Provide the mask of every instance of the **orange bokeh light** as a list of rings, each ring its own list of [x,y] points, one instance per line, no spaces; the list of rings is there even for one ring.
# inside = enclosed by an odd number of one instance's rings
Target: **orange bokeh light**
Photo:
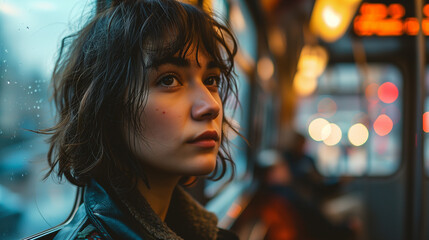
[[[398,97],[398,89],[395,84],[394,84],[390,82],[385,82],[387,83],[383,83],[378,89],[378,96],[381,101],[385,103],[391,103],[395,101]]]
[[[394,4],[390,4],[388,8],[388,12],[390,16],[394,19],[399,19],[405,15],[405,8],[401,5],[396,3]]]
[[[426,17],[422,20],[421,27],[420,25],[416,17],[406,17],[404,5],[394,3],[389,5],[377,3],[378,4],[365,3],[361,5],[359,13],[361,13],[354,18],[353,24],[355,33],[360,36],[370,36],[374,35],[379,36],[399,36],[404,34],[412,36],[416,36],[421,28],[424,35],[429,35],[429,4],[425,4],[423,8],[423,13]]]
[[[423,8],[423,12],[426,17],[429,17],[429,4],[425,4]]]
[[[374,130],[378,135],[383,136],[384,136],[390,133],[393,127],[393,121],[387,115],[383,114],[379,115],[381,116],[378,116],[373,125],[374,129]]]
[[[419,24],[418,20],[415,18],[407,18],[406,20],[405,18],[404,26],[405,32],[409,35],[417,35],[420,27]]]
[[[425,112],[423,115],[423,131],[427,133],[429,132],[429,112]]]
[[[386,17],[387,15],[387,9],[386,5],[382,4],[377,4],[363,3],[360,9],[361,14],[367,16],[372,19],[382,19]]]

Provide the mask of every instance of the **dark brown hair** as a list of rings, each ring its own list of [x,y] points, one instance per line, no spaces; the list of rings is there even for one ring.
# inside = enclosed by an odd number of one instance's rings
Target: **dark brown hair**
[[[119,174],[134,182],[139,178],[145,179],[144,170],[138,160],[133,155],[124,140],[123,134],[124,124],[129,128],[141,133],[140,113],[144,108],[148,92],[147,70],[152,65],[170,56],[178,55],[182,57],[194,50],[204,50],[221,69],[220,95],[224,107],[229,96],[237,98],[237,87],[233,72],[235,55],[237,50],[236,40],[228,28],[215,20],[208,14],[196,7],[173,0],[139,0],[135,1],[115,1],[112,7],[98,13],[78,32],[63,39],[59,55],[52,77],[54,92],[53,97],[58,110],[58,123],[53,127],[40,132],[53,135],[49,138],[50,148],[48,159],[50,169],[46,176],[55,172],[60,179],[64,176],[72,183],[79,186],[85,185],[92,177],[104,181],[111,180]],[[210,175],[211,179],[218,180],[225,175],[227,162],[231,164],[233,177],[235,167],[228,149],[228,140],[222,131],[222,140],[215,171]],[[238,133],[225,117],[223,118],[224,132],[226,126]]]

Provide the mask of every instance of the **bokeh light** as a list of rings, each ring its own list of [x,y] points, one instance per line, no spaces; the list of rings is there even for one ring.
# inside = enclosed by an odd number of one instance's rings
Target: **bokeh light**
[[[423,115],[423,131],[427,133],[429,132],[429,112],[425,112]]]
[[[320,76],[324,71],[326,67],[328,59],[328,54],[327,50],[323,47],[318,45],[306,45],[302,48],[298,62],[298,72],[307,76],[311,76],[315,78]]]
[[[340,14],[335,11],[331,6],[327,6],[323,9],[322,13],[322,17],[328,27],[333,28],[334,28],[338,27],[341,22],[342,18]]]
[[[393,122],[390,118],[390,117],[385,114],[380,114],[382,115],[378,116],[373,125],[374,129],[375,132],[380,136],[384,136],[390,133],[393,127]]]
[[[367,142],[369,135],[368,128],[361,123],[357,123],[350,127],[348,133],[348,138],[351,144],[355,146],[360,146]]]
[[[423,12],[426,17],[429,17],[429,4],[425,4],[423,8]]]
[[[273,76],[274,72],[274,66],[272,60],[268,57],[261,57],[258,62],[257,65],[257,71],[259,76],[263,81],[267,81]]]
[[[293,85],[294,89],[297,93],[298,94],[302,96],[307,96],[313,93],[317,87],[317,80],[315,77],[311,76],[307,76],[299,72],[295,75],[293,82]]]
[[[339,126],[333,123],[331,123],[327,125],[322,129],[322,137],[324,137],[324,138],[323,142],[327,145],[329,146],[333,146],[339,143],[342,137],[342,132]]]
[[[281,28],[277,27],[273,27],[275,28],[270,29],[268,37],[268,41],[270,49],[275,55],[280,56],[284,55],[286,50],[286,37],[284,32]]]
[[[393,3],[395,4],[390,4],[387,10],[388,10],[389,15],[394,19],[398,19],[402,18],[405,14],[405,9],[401,4]]]
[[[395,84],[394,84],[390,82],[385,82],[387,83],[383,83],[378,89],[378,96],[382,102],[383,101],[385,103],[391,103],[395,101],[398,97],[398,89]]]
[[[315,118],[309,125],[308,130],[310,137],[316,141],[322,141],[327,137],[328,137],[330,133],[330,129],[329,132],[326,128],[323,135],[322,133],[323,128],[328,125],[329,127],[329,123],[326,119],[322,118]]]

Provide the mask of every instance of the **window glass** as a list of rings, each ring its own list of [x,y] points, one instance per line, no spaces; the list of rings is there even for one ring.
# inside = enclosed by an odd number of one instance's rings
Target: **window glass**
[[[215,212],[221,221],[226,217],[227,212],[233,201],[237,199],[244,187],[243,180],[247,172],[248,157],[247,156],[247,145],[245,141],[230,130],[227,137],[231,140],[231,150],[232,158],[236,166],[236,173],[234,181],[225,185],[229,175],[230,169],[222,180],[215,182],[207,181],[205,191],[205,195],[211,199],[206,206],[211,211]],[[228,13],[231,26],[238,39],[239,47],[245,58],[244,61],[253,62],[256,55],[256,30],[251,17],[243,1],[236,1],[230,2],[230,6],[226,5],[226,2],[219,0],[215,5],[217,8],[213,10],[218,13],[224,14]],[[250,92],[250,86],[248,77],[236,62],[235,72],[238,85],[238,92],[239,102],[238,106],[235,102],[230,101],[224,106],[225,110],[225,115],[238,129],[241,134],[246,137],[248,130],[248,119],[249,105],[248,100]]]
[[[57,225],[64,221],[71,212],[75,198],[76,189],[68,184],[58,184],[53,178],[49,177],[42,182],[43,177],[47,172],[47,166],[46,155],[48,148],[46,137],[29,131],[50,127],[54,124],[55,109],[49,101],[50,93],[49,85],[56,54],[62,38],[73,31],[72,26],[82,23],[82,19],[88,16],[85,12],[90,14],[93,7],[92,1],[70,0],[66,1],[12,0],[1,0],[0,5],[0,223],[0,239],[16,239],[28,236]]]
[[[336,176],[343,175],[360,176],[364,175],[377,176],[392,174],[399,167],[402,142],[401,130],[402,122],[401,116],[402,98],[402,75],[395,66],[387,64],[370,64],[365,70],[366,74],[364,78],[361,70],[354,64],[337,64],[329,67],[318,79],[316,91],[312,95],[300,98],[295,124],[300,133],[308,137],[306,146],[308,154],[313,158],[316,166],[321,173],[326,176]]]
[[[256,28],[253,19],[247,6],[243,0],[231,1],[229,13],[230,24],[236,35],[241,52],[249,61],[255,62],[257,58],[257,50],[256,41],[257,37],[256,32]]]
[[[250,92],[250,85],[246,76],[239,67],[235,68],[238,92],[238,98],[239,102],[233,101],[228,101],[224,108],[224,113],[226,117],[244,137],[247,137],[248,127],[248,115],[249,107],[248,100]],[[228,131],[225,133],[230,140],[230,147],[232,158],[235,164],[235,179],[238,180],[242,179],[246,173],[247,169],[247,143],[233,131]],[[215,195],[218,191],[227,181],[231,171],[230,165],[228,165],[227,173],[223,179],[215,182],[211,181],[207,181],[205,192],[205,195],[210,198]],[[232,95],[230,100],[233,100]]]

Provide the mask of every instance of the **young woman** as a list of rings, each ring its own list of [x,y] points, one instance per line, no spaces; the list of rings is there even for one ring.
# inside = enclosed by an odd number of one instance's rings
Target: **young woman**
[[[215,215],[205,210],[197,203],[178,185],[193,176],[209,175],[217,180],[225,175],[227,165],[235,167],[228,152],[225,131],[235,131],[224,116],[223,108],[228,96],[236,96],[236,84],[233,74],[233,59],[236,53],[236,41],[229,30],[197,7],[171,0],[132,0],[126,1],[113,1],[112,6],[96,15],[77,33],[63,40],[60,54],[53,74],[54,98],[58,108],[59,120],[56,126],[43,132],[51,134],[48,160],[51,168],[48,174],[56,173],[60,178],[64,176],[73,184],[85,187],[84,201],[72,221],[57,234],[56,239],[236,239],[235,234],[216,228],[217,220]]]

